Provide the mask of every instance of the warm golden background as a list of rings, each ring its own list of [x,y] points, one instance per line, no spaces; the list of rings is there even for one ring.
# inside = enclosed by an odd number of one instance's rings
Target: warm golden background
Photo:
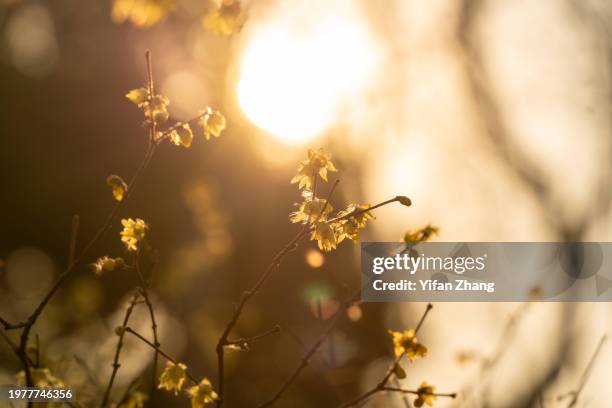
[[[204,1],[178,0],[164,20],[145,28],[113,19],[109,2],[0,0],[0,153],[2,192],[0,203],[0,312],[12,322],[26,317],[66,263],[72,214],[81,215],[80,244],[92,235],[113,203],[104,180],[111,172],[128,177],[137,167],[147,142],[139,111],[124,97],[125,91],[145,84],[144,50],[151,49],[158,90],[169,97],[172,117],[185,120],[207,104],[223,111],[229,126],[221,138],[207,143],[199,137],[188,151],[164,144],[122,215],[147,219],[151,226],[150,241],[160,253],[152,290],[158,312],[162,345],[197,372],[216,382],[215,343],[239,296],[298,229],[287,220],[299,195],[289,182],[308,147],[324,146],[333,153],[341,180],[336,201],[376,202],[402,193],[412,198],[413,208],[383,207],[364,235],[365,240],[396,241],[408,230],[431,222],[441,227],[440,241],[610,241],[612,234],[610,211],[612,188],[612,3],[604,0],[494,1],[476,0],[392,1],[304,0],[243,2],[248,17],[242,31],[225,37],[202,26],[201,17],[212,5]],[[442,391],[462,391],[461,399],[436,401],[436,406],[490,407],[537,406],[540,389],[546,407],[566,406],[555,398],[575,388],[600,337],[612,327],[612,307],[608,304],[536,304],[437,304],[418,337],[430,348],[430,356],[411,365],[404,385],[412,389],[425,379]],[[358,247],[346,242],[315,268],[318,254],[310,242],[293,254],[249,307],[236,332],[248,336],[280,323],[284,332],[228,358],[228,407],[249,406],[268,397],[298,363],[304,348],[319,336],[345,285],[358,286]],[[100,279],[83,268],[60,292],[36,327],[46,362],[85,397],[107,382],[116,339],[111,330],[119,323],[134,277],[126,273],[110,273]],[[392,346],[386,330],[414,326],[424,305],[364,304],[342,323],[278,406],[295,407],[333,406],[371,387],[388,364]],[[612,407],[612,352],[608,341],[596,361],[578,406]],[[129,338],[116,388],[118,393],[149,364],[150,350]],[[0,343],[0,383],[11,382],[20,366],[4,343]],[[123,251],[115,229],[96,249],[96,256]],[[369,401],[371,407],[405,406],[400,397],[381,395]],[[155,407],[187,406],[188,401],[158,394]],[[146,332],[149,323],[143,307],[134,325]],[[479,374],[484,357],[496,362]],[[317,298],[322,303],[323,320],[317,311]]]

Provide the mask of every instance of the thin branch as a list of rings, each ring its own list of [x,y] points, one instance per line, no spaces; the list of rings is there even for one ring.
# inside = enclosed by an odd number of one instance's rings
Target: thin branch
[[[218,385],[219,399],[217,402],[217,407],[221,407],[223,403],[224,387],[224,348],[227,344],[229,335],[237,323],[244,307],[249,300],[256,295],[262,286],[272,274],[279,266],[284,256],[296,249],[299,242],[308,232],[308,226],[305,226],[290,242],[286,244],[280,252],[275,256],[270,264],[251,289],[244,292],[237,306],[235,307],[233,315],[223,332],[217,344],[216,350],[218,359]]]
[[[156,143],[160,143],[164,140],[170,137],[170,135],[173,131],[186,124],[192,124],[197,121],[201,119],[206,113],[201,113],[185,121],[179,121],[175,123],[169,127],[163,130],[164,131],[160,130],[159,134],[155,137]]]
[[[274,404],[281,398],[284,393],[295,381],[301,373],[309,364],[310,360],[323,344],[335,328],[336,325],[345,310],[349,306],[359,297],[360,291],[356,291],[344,302],[332,318],[326,329],[319,338],[307,351],[296,368],[279,389],[270,399],[259,406],[259,408],[262,408],[270,406]]]
[[[570,408],[576,406],[579,397],[590,376],[595,362],[607,338],[607,334],[604,334],[599,342],[584,371],[580,379],[578,386],[576,390],[572,392],[573,396],[568,405],[567,408]]]
[[[156,351],[156,353],[160,355],[169,361],[176,365],[180,363],[175,359],[159,348],[161,347],[156,346],[151,342],[143,336],[129,327],[125,327],[125,332],[129,333],[133,335],[142,341]],[[191,374],[186,368],[185,372],[186,376],[196,385],[199,383],[193,374]]]
[[[418,323],[415,329],[415,335],[417,334],[425,320],[426,317],[433,307],[434,306],[430,303],[428,303],[425,311]]]
[[[151,324],[153,338],[155,346],[159,347],[161,345],[159,341],[157,328],[157,324],[153,306],[150,300],[147,288],[148,284],[143,275],[140,266],[140,248],[139,248],[134,259],[135,267],[141,285],[140,290],[149,313]],[[152,372],[152,376],[151,401],[154,395],[157,376],[158,357],[158,353],[155,352],[153,357]],[[152,268],[153,271],[154,266]]]
[[[328,220],[327,223],[331,223],[344,220],[353,217],[355,217],[364,213],[369,212],[375,209],[389,204],[395,202],[399,202],[406,206],[411,205],[411,201],[408,197],[402,196],[397,196],[393,198],[382,202],[368,208],[362,209],[357,209],[345,215]]]
[[[25,372],[26,386],[32,386],[33,385],[30,373],[29,361],[26,351],[30,333],[41,314],[54,295],[98,241],[105,235],[112,225],[119,211],[130,196],[137,181],[149,163],[154,153],[156,145],[153,142],[153,133],[150,132],[147,149],[144,157],[129,183],[123,199],[116,203],[100,228],[85,246],[78,256],[74,257],[71,249],[69,256],[72,260],[64,271],[60,274],[58,278],[30,315],[26,320],[15,324],[11,324],[3,319],[2,324],[5,330],[23,328],[20,338],[17,355],[21,361]],[[76,231],[78,227],[78,220],[73,219],[73,233],[71,237],[71,247],[76,244]],[[151,90],[152,88],[152,75],[150,59],[150,52],[147,52],[147,67],[149,75],[149,84]]]
[[[353,406],[367,399],[373,395],[391,388],[387,386],[388,383],[393,376],[398,365],[406,353],[402,353],[394,359],[393,363],[388,368],[384,376],[374,387],[363,394],[347,402],[340,405],[340,408],[345,408]],[[415,329],[415,335],[417,334],[433,306],[431,303],[428,303],[425,310],[418,323]],[[443,396],[450,396],[451,394],[445,395]],[[452,394],[454,399],[454,394]]]
[[[384,391],[388,391],[397,392],[405,394],[409,394],[418,395],[418,391],[410,390],[403,389],[399,387],[386,387],[382,390]],[[457,397],[457,393],[433,393],[432,395],[436,397],[444,397],[453,398],[453,399]]]
[[[71,233],[70,238],[69,244],[68,261],[68,265],[70,265],[74,262],[76,251],[76,247],[77,237],[79,225],[79,215],[75,214],[72,219]]]
[[[218,360],[218,388],[219,398],[217,401],[217,407],[221,408],[223,404],[224,388],[224,348],[227,344],[229,335],[237,323],[246,304],[252,297],[256,295],[264,284],[279,267],[284,257],[289,253],[297,249],[299,242],[310,230],[310,226],[307,224],[302,229],[290,242],[286,244],[280,252],[274,257],[269,265],[250,290],[244,291],[242,296],[238,304],[235,308],[234,313],[224,330],[217,344],[216,349]],[[339,182],[337,179],[330,191],[320,214],[324,212],[334,191]]]
[[[258,341],[267,337],[281,332],[281,328],[278,324],[270,329],[258,335],[246,338],[242,338],[237,340],[229,340],[226,342],[226,346],[237,346],[244,350],[248,350],[251,343]]]
[[[3,326],[4,330],[9,330],[11,329],[13,325],[6,320],[0,316],[0,324]]]
[[[116,375],[120,367],[119,358],[120,360],[120,355],[123,344],[124,335],[127,328],[133,310],[137,303],[140,294],[137,291],[133,296],[126,310],[122,324],[116,331],[118,338],[115,354],[112,366],[112,372],[101,403],[101,408],[105,408],[108,404],[111,391]]]

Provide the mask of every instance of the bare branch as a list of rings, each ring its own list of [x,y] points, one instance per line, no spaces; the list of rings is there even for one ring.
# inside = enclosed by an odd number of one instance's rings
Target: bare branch
[[[122,324],[116,331],[118,338],[115,354],[112,366],[112,372],[101,403],[101,408],[105,408],[108,404],[111,391],[116,375],[120,367],[120,355],[123,344],[124,335],[134,308],[138,303],[139,293],[137,292],[132,297],[125,313]]]
[[[347,402],[340,405],[340,408],[345,408],[353,406],[367,399],[373,395],[383,391],[400,390],[399,388],[395,389],[387,386],[388,383],[394,375],[396,368],[406,353],[402,353],[394,359],[393,363],[388,368],[384,376],[374,387],[363,394]],[[415,329],[415,335],[417,334],[430,311],[433,307],[432,303],[428,303],[425,310],[418,323]],[[453,396],[454,399],[456,394],[441,394],[441,396]]]
[[[157,354],[161,355],[163,357],[169,361],[176,365],[180,363],[175,359],[162,350],[159,346],[155,346],[153,343],[148,340],[143,336],[129,327],[125,327],[125,332],[129,333],[133,335],[155,350]],[[185,372],[186,376],[196,385],[199,383],[193,374],[191,374],[186,368]]]

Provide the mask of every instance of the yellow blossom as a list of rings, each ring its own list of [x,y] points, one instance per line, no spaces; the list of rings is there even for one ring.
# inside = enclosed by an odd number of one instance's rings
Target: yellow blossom
[[[170,134],[170,138],[171,142],[177,146],[182,146],[188,149],[191,145],[193,140],[193,133],[189,124],[185,123],[174,130]]]
[[[302,161],[298,166],[298,173],[291,181],[292,184],[297,183],[300,189],[304,188],[308,190],[312,189],[316,175],[319,175],[323,180],[327,181],[327,175],[328,171],[337,171],[337,170],[331,161],[331,154],[327,153],[322,147],[318,149],[309,149],[307,159]]]
[[[109,272],[115,270],[115,268],[120,267],[124,264],[124,260],[121,257],[113,258],[106,256],[98,258],[95,262],[91,264],[93,271],[96,275],[101,276],[105,272]]]
[[[114,0],[111,13],[112,20],[116,23],[121,23],[128,20],[137,27],[142,28],[149,27],[161,21],[167,16],[174,6],[175,0]]]
[[[153,121],[154,123],[159,124],[166,122],[169,118],[169,114],[167,108],[170,102],[168,98],[162,95],[155,95],[148,101],[142,104],[142,109],[143,107],[145,117],[149,120]]]
[[[393,339],[394,351],[396,357],[400,357],[402,354],[406,354],[407,358],[411,361],[425,356],[427,352],[427,348],[418,342],[416,335],[414,330],[410,329],[403,332],[389,331]]]
[[[319,249],[323,251],[328,252],[337,247],[337,241],[336,232],[337,224],[329,224],[324,220],[322,221],[318,221],[311,232],[311,240],[316,240],[318,245]]]
[[[147,101],[148,97],[149,94],[147,89],[145,88],[136,88],[138,89],[133,89],[128,92],[125,96],[131,101],[135,104],[140,107],[143,103]]]
[[[117,408],[144,408],[144,401],[148,400],[148,396],[141,392],[136,391],[131,393],[130,394],[125,402],[124,402]]]
[[[290,214],[290,221],[294,223],[312,223],[318,220],[326,220],[329,213],[333,211],[333,207],[328,203],[326,205],[326,200],[318,198],[304,200],[306,201],[299,204],[299,210]]]
[[[30,368],[30,374],[32,382],[35,387],[46,388],[60,388],[66,386],[63,382],[54,376],[51,372],[49,368]],[[17,373],[17,384],[20,386],[24,386],[26,383],[26,378],[25,373],[23,370]]]
[[[410,244],[416,244],[428,241],[430,239],[439,232],[439,228],[430,224],[429,224],[422,228],[407,232],[404,237],[404,242]]]
[[[55,377],[51,372],[49,368],[38,368],[30,367],[30,375],[34,386],[41,388],[63,388],[66,386],[64,382]],[[61,402],[49,402],[47,403],[41,403],[37,405],[43,408],[62,408],[65,404]],[[25,373],[22,369],[16,376],[18,386],[22,387],[26,385],[26,378]]]
[[[239,0],[223,0],[220,7],[211,9],[208,13],[205,14],[202,20],[203,26],[208,30],[212,32],[224,35],[230,35],[236,32],[240,31],[246,19],[246,14],[243,10]]]
[[[430,406],[433,406],[433,403],[436,398],[435,391],[435,387],[427,384],[425,381],[419,387],[417,391],[417,398],[415,399],[414,406],[418,408],[424,406],[422,405],[426,404]]]
[[[367,221],[376,218],[368,211],[362,211],[370,208],[370,204],[361,205],[355,204],[351,204],[344,210],[339,212],[337,216],[341,218],[354,213],[356,214],[338,222],[339,228],[338,243],[345,239],[343,238],[348,238],[354,241],[359,241],[359,229],[365,228]]]
[[[175,364],[169,361],[168,361],[165,368],[160,377],[159,382],[158,388],[163,389],[170,391],[173,391],[176,396],[182,388],[185,382],[186,376],[186,365],[181,363]]]
[[[207,106],[206,110],[200,112],[200,119],[198,123],[202,127],[206,140],[210,140],[211,136],[219,137],[226,126],[226,119],[219,111],[215,111],[208,107]]]
[[[207,378],[204,378],[199,384],[188,389],[188,393],[191,398],[191,404],[192,408],[202,408],[206,405],[215,403],[219,399],[218,395],[214,390],[210,382]]]
[[[122,201],[127,191],[128,187],[126,183],[120,176],[115,175],[111,175],[107,177],[106,182],[109,187],[111,187],[112,193],[116,201]]]
[[[142,88],[137,88],[129,91],[126,95],[127,98],[141,108],[147,121],[144,123],[148,123],[152,122],[156,124],[160,124],[166,122],[170,116],[167,108],[170,102],[168,98],[162,95],[149,95],[148,89]]]
[[[137,218],[136,220],[129,218],[127,219],[122,219],[121,224],[123,225],[123,229],[120,233],[121,237],[121,240],[126,246],[129,251],[137,251],[137,244],[145,237],[146,231],[148,228],[147,224],[141,219]]]

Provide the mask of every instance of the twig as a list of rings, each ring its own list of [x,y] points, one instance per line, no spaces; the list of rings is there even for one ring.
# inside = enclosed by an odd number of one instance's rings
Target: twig
[[[494,368],[507,351],[511,343],[515,337],[514,334],[521,320],[530,307],[530,303],[521,303],[512,313],[506,322],[496,343],[493,351],[489,357],[485,357],[481,359],[476,376],[477,378],[462,389],[460,393],[463,397],[475,398],[474,394],[476,386],[473,384],[481,384],[488,372]],[[478,385],[478,390],[482,393],[482,385]]]
[[[575,391],[571,392],[572,398],[566,408],[570,408],[576,406],[579,396],[587,382],[592,371],[595,362],[607,338],[607,334],[604,334],[599,342],[584,371],[580,379],[578,386]]]
[[[270,406],[274,404],[281,398],[284,393],[295,381],[301,373],[308,365],[312,357],[319,349],[332,332],[334,329],[339,319],[348,306],[349,306],[359,297],[360,291],[356,291],[345,301],[332,318],[326,329],[319,338],[307,351],[304,355],[299,364],[279,389],[270,399],[259,406],[259,408],[262,408]]]
[[[140,290],[149,313],[150,317],[153,338],[155,346],[159,347],[161,345],[158,338],[157,324],[153,306],[150,300],[147,288],[148,285],[142,273],[140,266],[140,247],[136,253],[134,261],[137,274],[141,285]],[[157,375],[158,357],[158,353],[155,352],[153,357],[152,374],[151,396],[150,400],[152,400],[154,394]]]
[[[226,346],[237,346],[244,350],[248,350],[250,344],[274,334],[280,333],[281,328],[278,324],[272,328],[258,335],[246,338],[242,338],[237,340],[229,340],[226,342]]]
[[[347,402],[340,405],[340,408],[345,408],[353,406],[367,399],[376,393],[390,390],[387,384],[395,372],[395,370],[402,358],[404,357],[405,353],[402,353],[394,359],[393,363],[388,368],[384,376],[374,387],[363,394]],[[425,310],[418,323],[415,329],[415,335],[417,334],[430,311],[433,307],[432,303],[428,303]],[[453,399],[456,395],[454,394],[443,395],[448,396],[453,395]]]
[[[257,294],[263,285],[269,278],[275,270],[279,268],[283,258],[289,253],[296,249],[300,240],[310,231],[310,227],[307,223],[298,234],[288,243],[283,248],[272,260],[272,261],[250,290],[244,291],[238,305],[235,307],[233,315],[224,330],[217,344],[216,349],[218,360],[218,388],[219,398],[217,401],[217,407],[221,408],[223,404],[224,388],[224,346],[226,346],[228,341],[228,337],[240,318],[243,308],[250,299]],[[321,215],[324,212],[335,189],[339,181],[337,179],[329,193],[325,203],[321,211]]]
[[[157,354],[161,355],[163,357],[169,361],[175,364],[179,364],[179,362],[165,352],[159,347],[154,345],[153,343],[148,340],[143,336],[129,327],[125,327],[124,331],[133,335],[155,350]],[[196,385],[199,383],[193,374],[191,374],[186,368],[185,372],[186,376]]]
[[[0,316],[0,323],[6,331],[10,329],[12,325],[6,320]]]
[[[140,296],[138,292],[133,295],[128,306],[121,326],[117,328],[116,334],[119,335],[112,367],[113,369],[107,386],[104,395],[101,405],[101,408],[105,408],[107,406],[113,384],[117,373],[120,367],[119,361],[125,332],[128,326],[129,320],[133,310],[137,303],[139,296]]]
[[[177,129],[186,124],[192,124],[197,121],[201,119],[206,113],[202,113],[185,121],[179,121],[170,126],[164,130],[160,130],[155,139],[158,144],[167,138],[169,138],[172,132]]]
[[[408,394],[418,395],[418,391],[410,390],[403,389],[398,387],[385,387],[384,386],[383,391],[390,391]],[[456,398],[457,394],[455,393],[434,393],[431,395],[433,395],[437,397],[443,397]]]
[[[76,245],[76,231],[79,223],[73,217],[73,231],[70,245],[69,256],[72,260],[67,267],[59,276],[53,285],[45,295],[31,314],[25,321],[13,324],[3,320],[2,324],[5,330],[24,328],[20,337],[19,346],[16,354],[22,363],[24,369],[27,386],[32,386],[32,379],[30,373],[29,360],[26,351],[30,333],[41,314],[54,295],[98,241],[105,235],[112,225],[118,213],[129,197],[139,177],[147,166],[154,153],[156,145],[153,142],[153,134],[150,132],[148,146],[144,158],[131,179],[122,201],[116,203],[100,228],[85,246],[78,256],[74,257],[72,251],[72,247]],[[150,61],[150,52],[147,52],[147,61],[150,85],[152,83]]]
[[[357,209],[343,216],[338,217],[328,220],[327,223],[331,223],[343,220],[360,215],[364,213],[369,212],[375,209],[386,205],[395,202],[405,202],[410,203],[410,199],[404,196],[396,196],[396,197],[382,202],[368,208],[362,209]]]
[[[72,223],[70,239],[69,243],[68,262],[67,264],[70,265],[74,262],[76,250],[76,246],[78,230],[79,226],[79,215],[75,214],[72,219]]]

